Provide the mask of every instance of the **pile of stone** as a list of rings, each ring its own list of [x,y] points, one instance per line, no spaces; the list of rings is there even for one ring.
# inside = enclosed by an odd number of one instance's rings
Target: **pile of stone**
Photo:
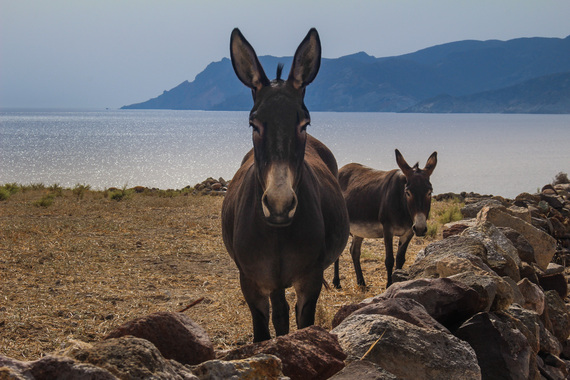
[[[229,181],[226,181],[221,177],[217,180],[211,177],[210,177],[200,183],[197,183],[194,187],[193,194],[198,195],[225,195],[227,188],[229,184]]]

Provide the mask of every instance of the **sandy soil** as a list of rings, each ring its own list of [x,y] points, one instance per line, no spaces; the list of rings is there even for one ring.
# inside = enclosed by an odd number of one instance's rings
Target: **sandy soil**
[[[113,328],[129,320],[158,311],[179,311],[203,296],[203,301],[184,312],[207,331],[216,348],[221,350],[252,342],[250,315],[239,288],[237,268],[224,249],[221,234],[220,213],[223,197],[190,195],[169,197],[167,193],[135,194],[121,201],[111,200],[108,193],[88,191],[82,199],[66,189],[47,207],[37,206],[37,201],[45,197],[48,190],[40,189],[15,193],[8,200],[0,201],[0,354],[22,360],[31,360],[64,347],[71,338],[90,342],[100,340]],[[322,290],[315,322],[328,329],[336,310],[344,304],[361,300],[382,293],[385,287],[384,251],[381,240],[364,240],[362,262],[364,275],[369,285],[367,289],[357,287],[347,247],[341,257],[341,278],[343,289]],[[409,248],[408,264],[429,239],[414,238]],[[286,294],[292,307],[296,299],[291,288]],[[332,284],[332,267],[325,272],[325,278]],[[291,314],[291,327],[296,328]]]

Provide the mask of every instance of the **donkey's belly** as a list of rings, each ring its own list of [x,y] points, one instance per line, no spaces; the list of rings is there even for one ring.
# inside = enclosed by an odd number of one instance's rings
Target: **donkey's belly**
[[[384,234],[383,227],[381,223],[377,222],[350,222],[350,233],[354,236],[358,236],[364,238],[383,238]]]
[[[364,238],[384,238],[384,232],[383,225],[379,222],[350,222],[350,231],[353,236],[358,236]],[[403,226],[393,226],[389,228],[391,228],[393,236],[402,236],[412,229],[411,227]]]

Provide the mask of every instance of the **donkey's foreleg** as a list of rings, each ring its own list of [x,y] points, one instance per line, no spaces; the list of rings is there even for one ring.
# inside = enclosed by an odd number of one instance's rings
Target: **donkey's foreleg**
[[[272,314],[272,320],[277,336],[285,335],[289,333],[289,306],[285,296],[285,289],[281,288],[274,291],[270,294]]]
[[[399,243],[398,250],[396,256],[396,269],[401,269],[403,266],[405,262],[406,256],[406,252],[409,244],[414,234],[412,229],[409,229],[406,233],[399,238]]]
[[[243,295],[250,310],[252,318],[254,337],[254,343],[271,339],[269,328],[269,299],[268,295],[260,289],[254,281],[252,281],[240,273],[240,283]]]
[[[361,252],[361,246],[364,238],[357,236],[353,235],[350,250],[351,255],[355,271],[358,286],[366,286],[362,271],[360,262]]]
[[[316,308],[317,302],[320,294],[323,281],[323,273],[322,269],[315,269],[296,282],[294,284],[297,297],[297,302],[295,307],[297,326],[300,329],[310,326],[314,324]]]
[[[394,265],[393,242],[393,235],[392,231],[388,226],[384,226],[384,232],[385,256],[385,264],[387,272],[387,283],[386,287],[389,287],[392,283],[392,274]]]

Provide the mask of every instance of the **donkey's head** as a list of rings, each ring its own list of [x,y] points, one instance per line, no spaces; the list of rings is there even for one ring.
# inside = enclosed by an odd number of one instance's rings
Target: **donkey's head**
[[[252,90],[254,105],[250,113],[249,122],[252,128],[255,164],[258,180],[263,190],[261,202],[263,213],[268,224],[275,226],[287,226],[292,222],[297,206],[297,198],[296,191],[302,171],[307,134],[306,129],[310,122],[310,115],[304,103],[305,87],[313,81],[319,70],[321,58],[321,45],[317,31],[313,27],[297,49],[287,81],[281,79],[281,64],[277,70],[277,78],[271,82],[267,77],[254,50],[237,28],[232,31],[230,46],[232,64],[237,77]]]
[[[437,152],[432,153],[428,160],[424,169],[420,169],[417,162],[413,168],[409,166],[400,152],[396,148],[396,160],[398,165],[406,178],[405,193],[405,198],[409,212],[413,222],[413,231],[418,236],[424,236],[427,231],[427,219],[429,215],[431,204],[432,185],[429,180],[431,175],[437,164]]]

